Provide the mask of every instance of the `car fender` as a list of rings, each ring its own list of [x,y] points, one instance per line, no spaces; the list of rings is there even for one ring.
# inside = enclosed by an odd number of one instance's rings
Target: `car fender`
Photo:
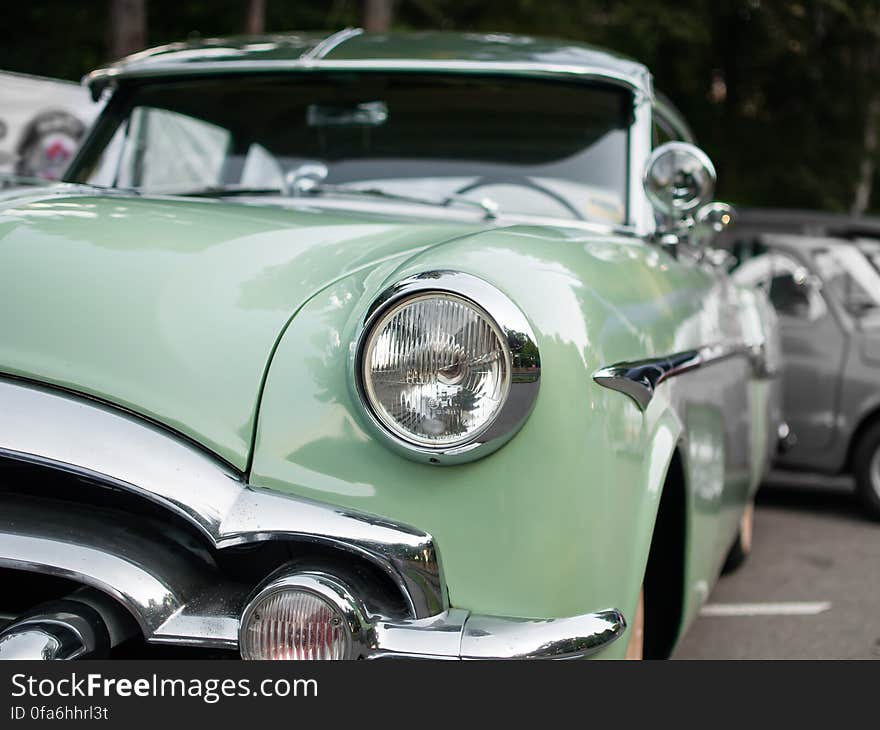
[[[684,267],[636,239],[599,237],[581,232],[503,228],[436,246],[402,262],[397,260],[345,278],[318,294],[300,310],[282,337],[269,368],[260,407],[250,483],[399,520],[431,533],[440,547],[452,604],[485,613],[540,617],[566,616],[613,606],[632,616],[641,584],[665,474],[684,427],[674,407],[676,390],[655,399],[645,414],[631,398],[597,384],[591,376],[607,362],[687,348],[707,335],[703,303],[711,288],[711,278],[694,268]],[[391,283],[427,271],[452,269],[483,278],[518,304],[536,332],[542,365],[541,387],[533,413],[510,442],[488,457],[460,465],[435,467],[401,457],[369,425],[352,384],[352,361],[358,329],[373,300]],[[623,641],[609,648],[610,653],[624,651]]]

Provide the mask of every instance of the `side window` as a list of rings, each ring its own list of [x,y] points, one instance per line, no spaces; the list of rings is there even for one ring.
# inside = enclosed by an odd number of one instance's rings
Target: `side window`
[[[843,244],[834,246],[826,250],[814,251],[813,262],[831,296],[841,303],[852,316],[860,317],[869,312],[876,312],[880,307],[880,276],[862,251],[852,245]]]
[[[812,319],[811,314],[811,305],[809,285],[791,272],[785,271],[775,271],[771,280],[768,293],[771,303],[779,315],[808,320]]]
[[[230,148],[231,133],[223,128],[186,115],[150,107],[138,107],[133,113],[130,122],[118,130],[97,166],[97,175],[103,184],[114,184],[124,187],[142,187],[157,191],[169,188],[203,187],[220,183],[222,169]]]

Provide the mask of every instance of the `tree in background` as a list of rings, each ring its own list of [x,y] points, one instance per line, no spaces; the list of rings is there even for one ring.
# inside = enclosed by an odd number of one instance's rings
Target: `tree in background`
[[[858,72],[868,83],[867,95],[862,102],[865,106],[865,116],[862,153],[854,200],[850,211],[855,215],[862,215],[868,210],[877,174],[880,151],[880,76],[880,7],[871,2],[868,7],[862,8],[863,27],[867,38],[857,51],[856,62]]]
[[[138,45],[132,32],[107,33],[108,18],[134,25],[133,18],[117,15],[115,6],[142,6],[143,44],[260,31],[310,30],[329,31],[360,24],[373,29],[430,29],[507,32],[561,37],[611,48],[644,62],[653,70],[657,85],[680,107],[719,169],[719,196],[741,205],[812,208],[839,211],[880,211],[880,129],[880,4],[875,0],[679,0],[675,3],[609,0],[260,0],[37,0],[8,4],[0,30],[0,68],[73,79],[119,55],[115,39],[125,37],[127,50]]]
[[[362,18],[361,26],[368,32],[386,32],[391,30],[393,9],[393,0],[362,0],[361,8]]]
[[[266,4],[265,0],[248,0],[248,4],[245,28],[245,32],[250,35],[255,35],[265,32],[265,16]]]
[[[112,57],[121,57],[143,49],[146,45],[147,35],[146,0],[110,0],[109,26],[108,30],[110,35],[109,50]]]

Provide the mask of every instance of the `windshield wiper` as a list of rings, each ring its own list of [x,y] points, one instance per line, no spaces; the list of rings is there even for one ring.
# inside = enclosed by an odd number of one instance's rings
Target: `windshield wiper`
[[[155,194],[188,197],[224,197],[243,196],[276,195],[280,196],[285,194],[284,190],[278,187],[253,187],[222,185],[215,185],[202,188],[179,191],[167,191],[169,192],[155,191]]]
[[[375,197],[388,200],[438,207],[448,207],[454,204],[464,205],[481,209],[485,219],[489,220],[497,218],[499,213],[499,206],[494,200],[487,198],[477,200],[454,194],[438,200],[394,193],[378,188],[364,188],[342,185],[322,184],[318,183],[305,188],[293,191],[295,196],[333,194]]]
[[[448,207],[455,204],[478,208],[483,212],[485,219],[494,219],[498,217],[499,209],[496,202],[488,198],[477,200],[454,194],[441,199],[433,199],[394,193],[378,188],[366,188],[341,185],[316,183],[306,186],[269,187],[213,186],[192,190],[171,192],[165,193],[169,195],[192,197],[221,197],[271,195],[300,198],[308,196],[330,194],[371,197],[400,202],[438,207]]]

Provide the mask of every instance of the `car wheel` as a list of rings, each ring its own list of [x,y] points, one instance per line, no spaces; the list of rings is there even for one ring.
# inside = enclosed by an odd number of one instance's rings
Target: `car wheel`
[[[731,547],[726,559],[722,572],[724,574],[730,573],[738,569],[746,560],[751,552],[752,546],[753,525],[754,519],[754,504],[750,501],[744,510],[740,520],[740,524],[736,539]]]
[[[629,636],[626,650],[625,659],[630,660],[640,660],[643,658],[644,636],[644,587],[640,592],[635,613],[629,627]]]
[[[857,446],[853,462],[857,491],[861,500],[874,519],[880,519],[880,424],[876,424],[864,435]]]

